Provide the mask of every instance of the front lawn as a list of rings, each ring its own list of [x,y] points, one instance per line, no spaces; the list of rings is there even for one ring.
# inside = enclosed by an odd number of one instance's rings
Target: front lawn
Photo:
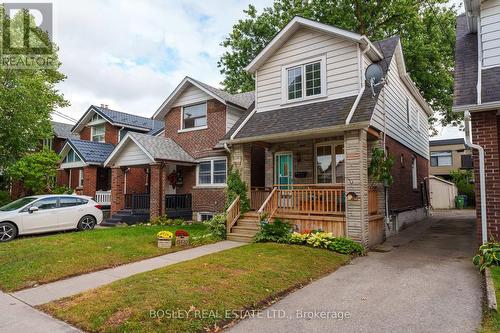
[[[111,267],[180,250],[176,247],[169,249],[158,249],[156,239],[156,233],[161,230],[169,230],[173,232],[181,228],[187,230],[193,238],[208,234],[206,227],[200,224],[188,226],[148,226],[142,225],[127,227],[118,227],[106,229],[100,229],[84,232],[71,232],[42,236],[20,238],[11,242],[0,244],[0,289],[7,291],[14,291],[76,275]],[[211,238],[204,238],[196,244],[212,242]]]
[[[152,271],[142,273],[78,295],[43,305],[41,309],[86,331],[95,332],[198,332],[208,328],[214,329],[215,325],[220,326],[234,318],[234,311],[260,308],[280,295],[312,280],[334,271],[349,260],[349,256],[339,254],[326,250],[300,246],[271,243],[258,243],[244,246],[220,252]]]
[[[492,311],[485,310],[485,314],[484,315],[482,328],[479,332],[487,333],[500,332],[500,313]],[[492,276],[494,281],[496,294],[497,298],[497,305],[500,305],[500,267],[491,267]]]

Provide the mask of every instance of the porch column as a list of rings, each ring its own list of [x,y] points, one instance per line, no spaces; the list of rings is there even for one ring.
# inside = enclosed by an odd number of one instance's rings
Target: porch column
[[[364,246],[368,246],[368,164],[367,141],[367,132],[364,130],[354,130],[345,132],[345,153],[346,157],[345,174],[345,188],[346,194],[351,192],[355,195],[354,199],[346,201],[346,222],[347,236],[352,239],[360,243]]]
[[[97,166],[90,165],[83,168],[83,195],[89,196],[94,198],[97,186]]]
[[[124,183],[124,170],[119,167],[112,167],[111,172],[111,215],[123,209],[125,204]]]
[[[251,177],[251,144],[237,144],[232,146],[231,153],[231,158],[230,164],[232,168],[238,171],[243,182],[245,182],[247,186],[247,195],[250,199]]]
[[[150,218],[152,219],[162,215],[163,211],[163,164],[150,164]]]

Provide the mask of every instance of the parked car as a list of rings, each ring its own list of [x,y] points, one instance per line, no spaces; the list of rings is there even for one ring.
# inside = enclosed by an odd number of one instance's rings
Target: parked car
[[[0,208],[0,242],[10,241],[19,235],[40,233],[54,231],[75,229],[82,230],[90,230],[94,228],[96,224],[102,222],[103,216],[100,205],[91,198],[86,196],[68,195],[40,195],[21,198]]]

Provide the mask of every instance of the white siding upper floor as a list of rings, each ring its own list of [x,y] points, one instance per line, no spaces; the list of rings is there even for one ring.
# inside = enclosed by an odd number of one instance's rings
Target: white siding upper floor
[[[242,111],[239,109],[229,106],[225,109],[227,109],[226,118],[226,133],[232,128],[242,115]]]
[[[385,130],[387,135],[414,151],[425,158],[429,159],[429,136],[428,119],[424,110],[410,92],[406,85],[403,82],[399,75],[397,62],[402,60],[395,56],[391,61],[387,78],[388,82],[384,87],[379,96],[377,104],[372,118],[371,125],[382,131],[384,130],[384,104],[385,106]],[[407,102],[407,98],[410,106],[409,121],[408,123]]]
[[[481,23],[482,60],[482,64],[484,67],[495,66],[500,66],[500,0],[489,0],[481,3],[480,21]]]
[[[213,98],[208,94],[197,87],[193,85],[189,86],[191,87],[186,88],[184,92],[178,97],[172,107],[185,106],[203,102]]]
[[[313,59],[320,59],[325,62],[322,72],[327,78],[323,77],[325,91],[320,98],[314,98],[298,103],[316,102],[326,99],[333,99],[356,95],[360,88],[360,51],[357,43],[332,34],[328,34],[308,28],[300,28],[271,56],[256,70],[256,111],[265,111],[289,106],[295,104],[287,101],[285,95],[286,79],[283,74],[287,67],[294,66],[301,63],[305,64]]]
[[[151,163],[151,159],[131,140],[130,140],[123,149],[116,159],[114,163],[115,166],[124,166],[145,165]]]

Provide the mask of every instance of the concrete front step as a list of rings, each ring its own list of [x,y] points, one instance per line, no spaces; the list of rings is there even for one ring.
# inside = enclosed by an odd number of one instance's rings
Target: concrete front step
[[[244,234],[236,233],[232,232],[227,235],[227,240],[229,240],[239,242],[251,243],[253,240],[253,236],[248,235]]]

